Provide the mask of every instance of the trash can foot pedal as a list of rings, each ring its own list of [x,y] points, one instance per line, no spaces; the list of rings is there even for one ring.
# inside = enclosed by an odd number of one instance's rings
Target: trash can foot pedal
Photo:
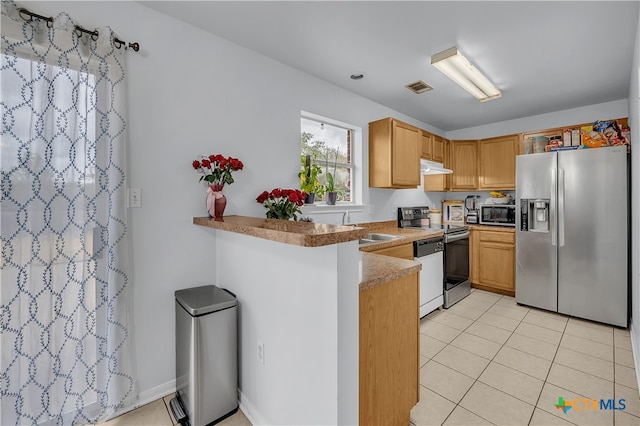
[[[177,397],[176,397],[170,400],[170,406],[173,414],[176,420],[179,424],[183,424],[187,421],[187,416],[180,403]]]

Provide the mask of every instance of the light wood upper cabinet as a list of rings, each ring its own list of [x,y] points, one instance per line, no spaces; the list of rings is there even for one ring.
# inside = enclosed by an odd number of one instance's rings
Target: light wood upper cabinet
[[[439,175],[423,175],[423,187],[425,192],[448,192],[451,186],[452,174],[441,174]],[[445,168],[451,168],[449,151],[449,141],[434,135],[433,138],[433,145],[434,149],[437,145],[441,146],[441,154],[440,152],[441,159],[436,160],[435,155],[432,161],[442,162]],[[435,142],[436,138],[440,141],[437,143]]]
[[[503,294],[515,296],[515,231],[492,231],[472,229],[470,241],[470,279],[474,287]]]
[[[515,189],[515,159],[519,149],[519,135],[510,135],[508,136],[498,137],[479,141],[478,152],[478,189],[485,190],[490,190],[495,189],[500,190]]]
[[[433,135],[423,130],[420,130],[421,140],[421,158],[428,160],[432,160],[432,153]]]
[[[433,134],[432,149],[432,160],[436,162],[444,163],[445,159],[445,140],[441,137]]]
[[[441,139],[443,148],[442,153],[444,166],[454,171],[453,175],[432,175],[423,177],[424,191],[464,191],[487,190],[515,190],[515,160],[519,147],[520,135],[510,135],[476,141],[477,140],[458,140],[450,141],[434,136],[432,146],[433,157],[436,157],[436,139]]]
[[[421,142],[420,129],[392,118],[387,118],[369,123],[369,186],[377,188],[414,188],[420,185],[420,168]]]
[[[451,145],[451,141],[443,138],[443,161],[444,167],[450,169],[452,168]],[[449,191],[452,187],[453,174],[445,174],[444,177],[444,191]]]
[[[448,190],[447,181],[447,175],[423,175],[423,186],[425,192],[442,192]]]
[[[450,150],[451,160],[450,165],[454,172],[452,176],[451,190],[476,190],[478,186],[478,168],[477,161],[478,141],[474,140],[466,141],[450,141]]]

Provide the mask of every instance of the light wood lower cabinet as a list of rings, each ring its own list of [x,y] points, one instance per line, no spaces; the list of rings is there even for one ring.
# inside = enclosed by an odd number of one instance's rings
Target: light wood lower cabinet
[[[507,231],[492,231],[476,229],[472,229],[470,240],[470,278],[473,287],[508,295],[515,296],[515,232]]]
[[[359,305],[360,330],[359,337],[359,424],[364,426],[377,425],[408,425],[410,420],[410,410],[419,400],[419,320],[418,303],[419,291],[418,272],[359,292]]]

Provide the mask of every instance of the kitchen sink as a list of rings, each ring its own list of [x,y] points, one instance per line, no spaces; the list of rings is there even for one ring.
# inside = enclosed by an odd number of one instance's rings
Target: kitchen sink
[[[390,235],[390,234],[373,233],[369,233],[366,238],[361,239],[359,240],[359,244],[363,244],[376,242],[394,240],[400,238],[399,236]]]
[[[383,241],[392,240],[400,238],[399,236],[390,235],[390,234],[373,233],[369,233],[366,238],[371,240],[378,241]]]

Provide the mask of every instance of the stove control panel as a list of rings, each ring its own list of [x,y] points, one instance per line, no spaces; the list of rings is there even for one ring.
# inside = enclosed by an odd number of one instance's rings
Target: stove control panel
[[[429,207],[423,206],[417,207],[399,207],[397,216],[399,228],[421,226],[421,219],[427,219],[429,216]]]

